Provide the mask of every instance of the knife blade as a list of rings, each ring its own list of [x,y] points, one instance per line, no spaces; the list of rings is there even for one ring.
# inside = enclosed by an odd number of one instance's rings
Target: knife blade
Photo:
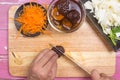
[[[55,48],[58,52],[61,52],[59,53],[63,55],[63,56],[71,61],[83,70],[89,75],[91,75],[91,71],[86,67],[81,64],[79,63],[81,62],[79,62],[73,58],[68,55],[64,53],[60,50],[56,48],[57,47],[52,44],[49,44],[50,46]]]

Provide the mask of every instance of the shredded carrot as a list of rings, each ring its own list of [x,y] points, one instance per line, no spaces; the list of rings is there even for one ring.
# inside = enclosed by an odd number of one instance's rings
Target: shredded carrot
[[[22,25],[19,31],[21,32],[21,31],[25,34],[34,34],[38,32],[43,33],[46,28],[46,19],[47,21],[46,13],[45,13],[43,8],[41,6],[35,5],[30,4],[30,5],[25,6],[24,4],[23,9],[23,13],[18,15],[20,16],[14,20],[18,21],[21,25],[22,23]]]

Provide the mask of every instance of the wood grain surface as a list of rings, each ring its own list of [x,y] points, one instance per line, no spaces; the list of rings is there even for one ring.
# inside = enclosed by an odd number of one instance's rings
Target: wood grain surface
[[[80,64],[84,66],[91,71],[91,70],[96,69],[109,75],[113,75],[115,71],[115,52],[110,48],[108,44],[104,39],[99,33],[97,30],[90,26],[93,26],[89,24],[89,21],[85,20],[85,21],[81,27],[75,32],[67,34],[68,33],[60,33],[56,32],[50,28],[49,28],[52,32],[51,31],[51,35],[41,35],[33,38],[27,37],[24,36],[20,34],[20,35],[16,40],[16,37],[18,33],[14,24],[14,20],[13,20],[15,12],[18,7],[19,6],[12,6],[9,11],[9,22],[8,20],[9,26],[8,34],[9,52],[9,71],[11,75],[16,76],[26,76],[28,71],[29,66],[34,58],[38,55],[41,50],[45,48],[50,48],[49,43],[51,43],[55,45],[61,45],[65,47],[66,53],[76,60],[79,61]],[[58,66],[57,73],[57,77],[88,77],[88,75],[82,70],[80,68],[70,61],[63,57],[62,57],[58,59]],[[14,53],[16,57],[13,56],[12,52],[14,52]]]

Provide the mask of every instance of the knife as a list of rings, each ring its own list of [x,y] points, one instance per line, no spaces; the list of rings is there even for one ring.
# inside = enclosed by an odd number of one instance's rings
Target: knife
[[[68,55],[64,53],[62,52],[64,51],[62,51],[57,48],[55,48],[57,47],[52,44],[48,44],[52,47],[53,47],[59,52],[58,55],[61,54],[63,54],[61,55],[68,59],[74,63],[83,70],[89,75],[91,75],[91,71],[86,67],[80,64],[80,62],[79,62],[73,58]]]

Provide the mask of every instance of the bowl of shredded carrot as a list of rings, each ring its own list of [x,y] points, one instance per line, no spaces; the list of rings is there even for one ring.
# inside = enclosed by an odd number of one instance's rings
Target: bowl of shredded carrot
[[[41,33],[45,33],[46,31],[47,26],[48,24],[47,17],[46,15],[47,11],[42,5],[35,2],[29,2],[27,3],[26,3],[20,6],[17,10],[14,17],[15,18],[14,21],[17,31],[18,29],[18,34],[20,34],[20,33],[24,35],[25,36],[30,37],[34,37],[40,35]]]

